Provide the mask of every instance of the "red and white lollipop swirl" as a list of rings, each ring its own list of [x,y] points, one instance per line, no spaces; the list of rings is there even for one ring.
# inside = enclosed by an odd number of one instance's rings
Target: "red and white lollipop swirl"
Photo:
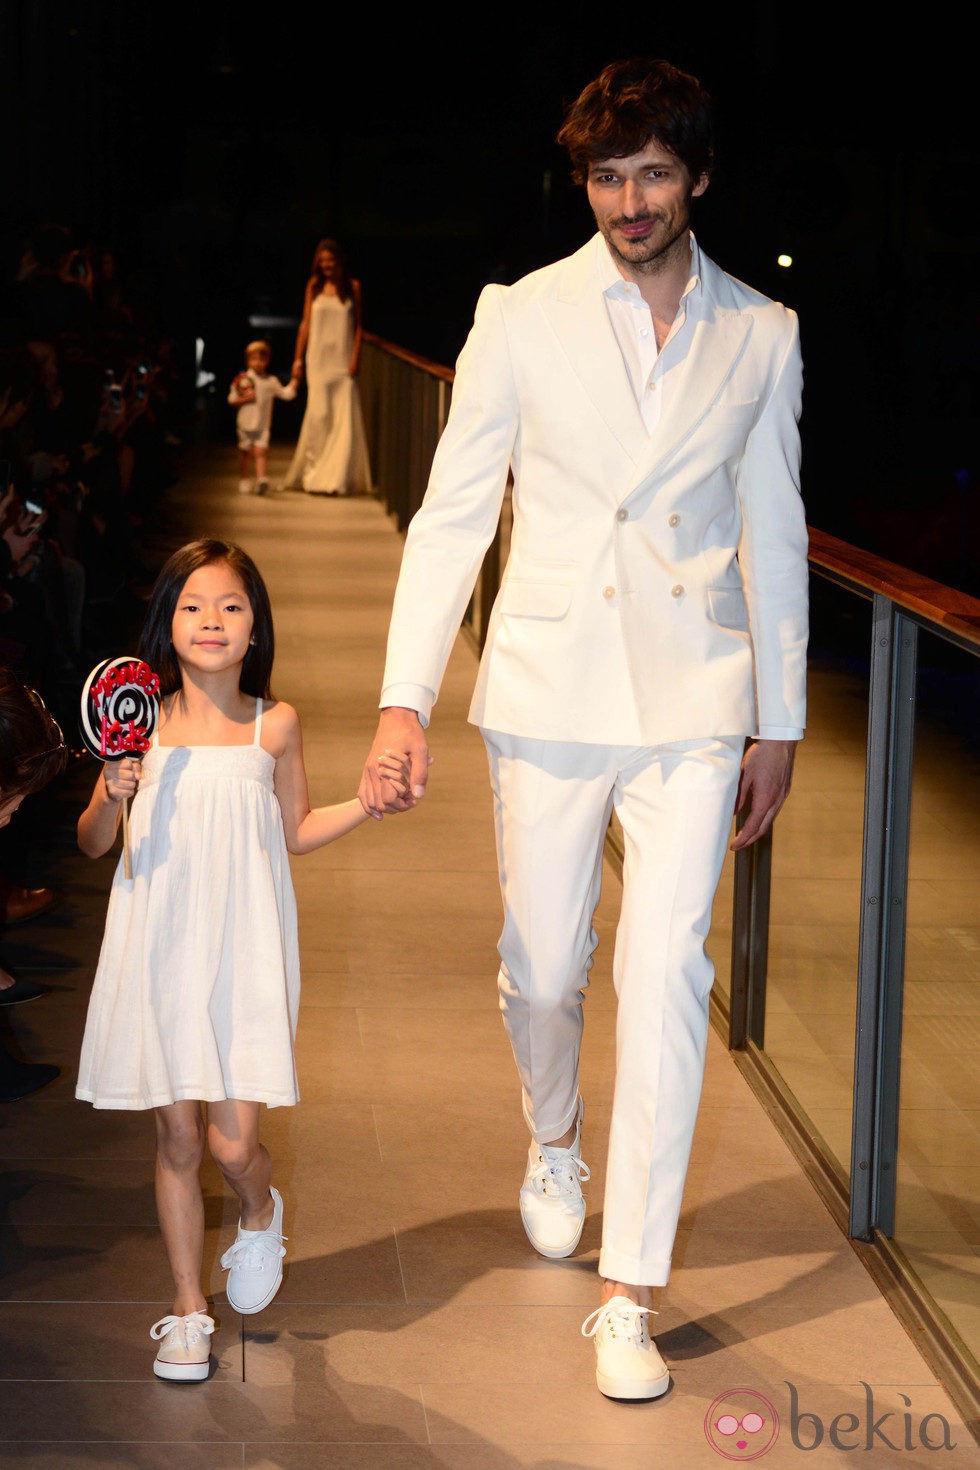
[[[132,656],[122,656],[102,662],[94,668],[86,680],[81,693],[80,730],[83,742],[91,754],[104,761],[113,761],[127,758],[138,759],[149,749],[159,710],[159,678],[146,663]]]
[[[149,750],[159,711],[159,678],[146,663],[132,656],[122,656],[101,662],[87,677],[81,693],[80,730],[83,742],[91,754],[104,761],[115,761],[127,758],[138,760]],[[124,799],[122,806],[124,872],[127,879],[132,877],[128,819],[128,804]]]

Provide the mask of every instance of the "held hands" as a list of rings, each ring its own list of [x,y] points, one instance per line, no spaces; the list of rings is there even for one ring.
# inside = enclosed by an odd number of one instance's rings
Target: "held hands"
[[[411,771],[408,757],[386,748],[376,761],[376,767],[380,780],[394,789],[400,799],[404,800],[409,791]]]
[[[749,745],[743,758],[736,803],[736,813],[741,812],[748,801],[751,805],[745,823],[729,845],[732,852],[747,848],[767,833],[789,793],[796,747],[796,741],[770,740],[756,740]]]
[[[417,805],[424,795],[431,761],[425,733],[416,711],[398,707],[389,707],[382,711],[376,735],[365,764],[358,792],[358,799],[367,816],[381,820],[383,815],[404,812]],[[397,781],[390,774],[392,761],[397,767]]]
[[[112,802],[117,803],[133,797],[137,792],[142,773],[141,761],[123,758],[123,760],[106,763],[103,768],[103,778],[106,792]]]

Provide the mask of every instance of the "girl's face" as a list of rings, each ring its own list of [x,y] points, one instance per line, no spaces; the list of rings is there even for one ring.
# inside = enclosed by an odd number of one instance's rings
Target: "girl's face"
[[[217,562],[200,568],[187,579],[178,598],[172,624],[172,639],[175,652],[181,666],[203,673],[221,673],[233,667],[240,667],[248,650],[254,619],[245,587],[238,576],[226,562]]]
[[[317,264],[325,280],[333,280],[336,273],[336,259],[332,251],[325,249],[319,252],[317,256]]]

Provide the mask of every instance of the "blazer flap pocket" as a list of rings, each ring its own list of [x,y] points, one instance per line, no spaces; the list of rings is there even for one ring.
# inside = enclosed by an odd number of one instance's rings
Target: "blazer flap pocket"
[[[748,629],[747,607],[743,589],[736,587],[714,588],[708,587],[707,592],[709,615],[712,620],[721,626],[744,631]]]
[[[572,593],[571,585],[541,581],[507,579],[501,590],[501,610],[506,615],[558,620],[565,616],[570,605]]]

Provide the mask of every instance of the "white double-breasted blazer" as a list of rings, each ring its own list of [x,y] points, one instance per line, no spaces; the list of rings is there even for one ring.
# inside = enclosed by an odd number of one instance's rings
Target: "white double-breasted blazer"
[[[435,455],[425,500],[410,525],[392,616],[382,703],[403,703],[405,685],[436,694],[486,547],[495,533],[508,474],[513,471],[513,535],[505,573],[493,610],[469,718],[483,727],[539,739],[646,745],[720,735],[798,738],[804,725],[807,624],[807,536],[799,488],[800,357],[795,313],[734,280],[701,253],[701,311],[659,423],[651,435],[643,422],[600,287],[595,239],[573,255],[508,286],[486,286],[457,366],[450,416]]]

